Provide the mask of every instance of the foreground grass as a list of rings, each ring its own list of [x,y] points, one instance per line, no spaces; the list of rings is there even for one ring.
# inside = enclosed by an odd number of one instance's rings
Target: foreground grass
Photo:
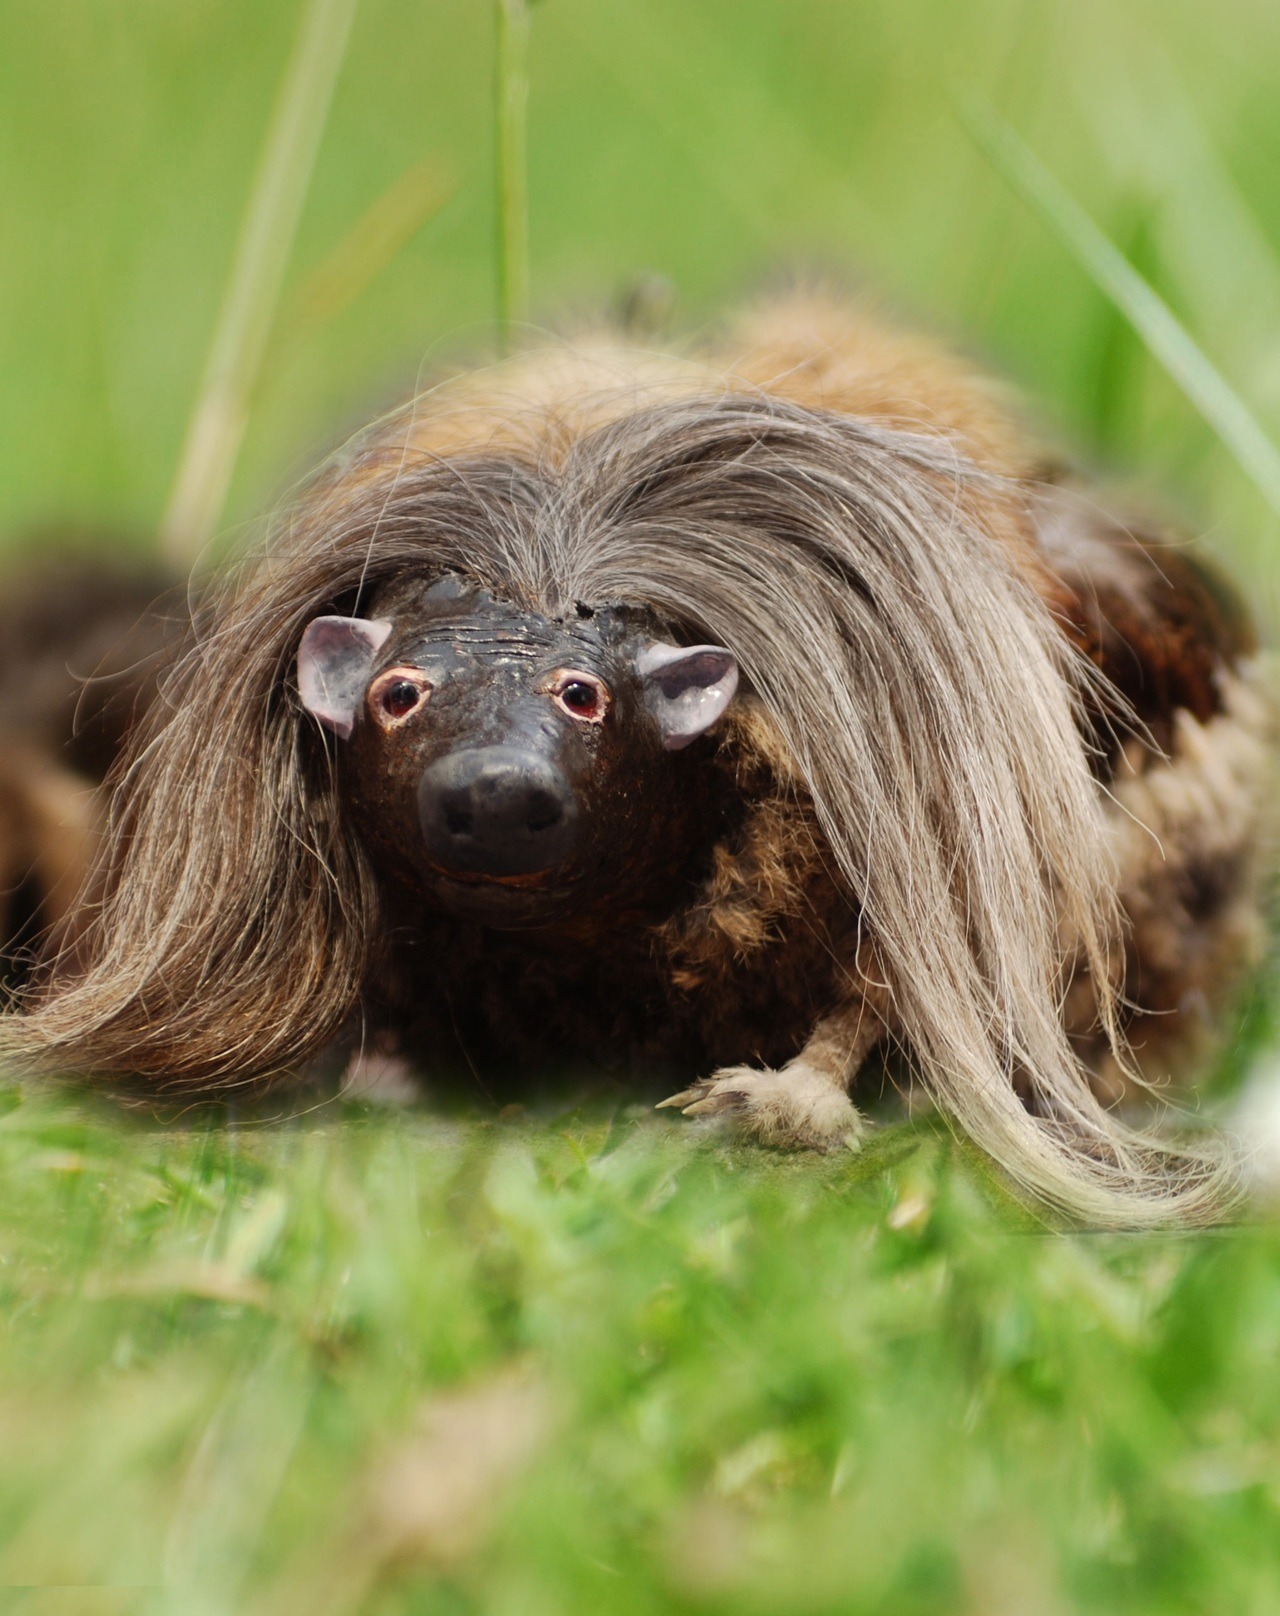
[[[631,1108],[462,1122],[333,1106],[286,1125],[144,1128],[76,1101],[5,1091],[0,1137],[0,1583],[14,1588],[4,1611],[235,1613],[668,1611],[956,1613],[1273,1612],[1280,1607],[1280,1229],[1260,1226],[1186,1238],[1048,1235],[1010,1204],[979,1164],[931,1121],[888,1128],[861,1159],[818,1162],[774,1158]]]

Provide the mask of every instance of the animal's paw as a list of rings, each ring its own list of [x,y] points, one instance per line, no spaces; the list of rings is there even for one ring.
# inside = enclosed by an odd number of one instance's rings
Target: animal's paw
[[[660,1107],[677,1107],[687,1116],[726,1116],[740,1129],[766,1144],[787,1149],[811,1149],[825,1152],[859,1148],[867,1125],[846,1094],[821,1073],[798,1058],[780,1071],[739,1066],[724,1068],[660,1103]]]

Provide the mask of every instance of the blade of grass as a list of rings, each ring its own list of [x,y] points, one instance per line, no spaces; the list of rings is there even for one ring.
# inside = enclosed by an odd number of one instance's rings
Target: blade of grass
[[[1074,95],[1080,116],[1094,127],[1097,151],[1125,185],[1137,179],[1161,201],[1160,224],[1167,263],[1191,298],[1200,328],[1213,330],[1220,353],[1226,337],[1239,364],[1261,372],[1255,381],[1266,381],[1268,344],[1258,345],[1255,333],[1280,326],[1280,258],[1204,121],[1204,116],[1167,41],[1150,23],[1104,0],[1091,0],[1086,27],[1097,31],[1088,69]]]
[[[428,156],[404,171],[380,194],[308,277],[296,296],[292,325],[312,329],[339,315],[364,294],[426,224],[436,216],[456,194],[457,182],[438,159]]]
[[[1280,451],[1249,408],[1162,299],[993,107],[974,98],[965,98],[960,108],[964,125],[993,166],[1055,233],[1098,287],[1124,315],[1168,374],[1207,422],[1273,511],[1280,516]]]
[[[196,566],[216,529],[246,426],[250,400],[276,310],[283,279],[335,85],[345,53],[357,0],[309,0],[284,74],[251,188],[200,386],[161,527],[161,548],[165,559],[181,567]]]
[[[499,336],[503,350],[509,349],[514,326],[529,319],[529,268],[527,178],[527,143],[529,0],[495,0],[495,101],[497,284]]]

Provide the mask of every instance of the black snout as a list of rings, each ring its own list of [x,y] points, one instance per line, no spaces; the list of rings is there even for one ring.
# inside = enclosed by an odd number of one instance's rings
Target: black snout
[[[428,767],[417,788],[420,820],[429,858],[445,871],[498,877],[537,874],[564,862],[574,843],[578,805],[568,781],[549,761],[528,750],[511,746],[493,746],[452,753]]]

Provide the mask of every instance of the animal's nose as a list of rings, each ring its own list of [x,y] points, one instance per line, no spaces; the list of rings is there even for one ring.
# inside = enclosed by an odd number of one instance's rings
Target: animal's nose
[[[421,777],[418,792],[420,822],[429,857],[441,868],[449,872],[499,877],[537,874],[564,862],[574,843],[578,805],[567,780],[549,761],[527,750],[507,745],[457,751],[432,764]]]

